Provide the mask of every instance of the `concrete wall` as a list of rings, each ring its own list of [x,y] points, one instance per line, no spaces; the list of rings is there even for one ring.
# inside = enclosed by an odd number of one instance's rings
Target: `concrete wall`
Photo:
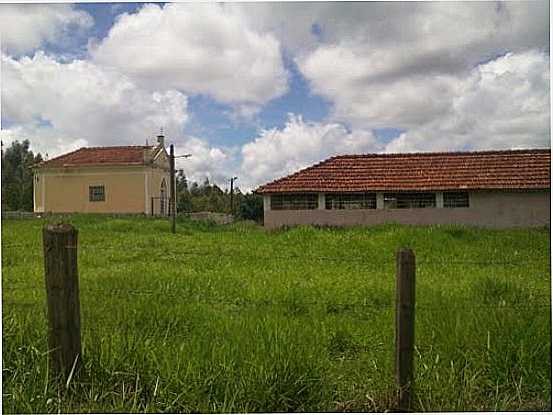
[[[152,176],[151,180],[152,186],[155,186],[159,176],[164,173],[157,173],[157,168],[139,166],[137,167],[100,167],[49,169],[42,169],[35,172],[35,185],[34,190],[35,212],[70,213],[74,212],[87,213],[147,213],[150,206],[150,197],[147,193],[148,187],[147,176]],[[105,188],[105,201],[89,202],[89,186],[98,186],[102,184]]]
[[[550,224],[550,192],[545,190],[540,192],[474,192],[469,194],[469,208],[434,208],[412,209],[378,209],[356,210],[328,210],[324,209],[306,210],[264,210],[264,223],[267,228],[275,228],[286,225],[315,224],[319,225],[336,226],[373,225],[387,223],[394,223],[420,225],[443,224],[459,224],[498,228],[540,226]]]

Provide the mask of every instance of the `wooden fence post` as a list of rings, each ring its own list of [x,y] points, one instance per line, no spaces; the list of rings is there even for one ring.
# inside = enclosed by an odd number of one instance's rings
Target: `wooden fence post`
[[[396,380],[398,388],[397,404],[400,411],[410,411],[413,392],[413,364],[414,342],[415,306],[415,256],[412,250],[408,249],[400,249],[396,255],[396,372]]]
[[[49,361],[51,370],[55,375],[60,374],[66,377],[77,370],[81,357],[80,316],[80,306],[77,261],[77,241],[78,231],[72,226],[68,224],[60,224],[56,225],[46,225],[43,229],[43,241],[48,317],[48,333]]]

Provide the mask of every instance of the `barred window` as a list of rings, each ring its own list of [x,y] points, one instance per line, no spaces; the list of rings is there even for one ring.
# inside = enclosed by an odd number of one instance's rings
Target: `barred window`
[[[93,202],[100,201],[105,201],[105,189],[103,185],[101,186],[89,186],[89,201]]]
[[[277,195],[271,195],[271,210],[302,210],[317,209],[318,205],[318,194],[279,194]]]
[[[469,197],[468,192],[444,192],[443,194],[444,208],[454,208],[469,207]]]
[[[325,199],[325,203],[326,209],[376,209],[376,193],[339,193],[337,194],[326,194]]]
[[[402,193],[384,193],[384,207],[388,209],[418,208],[423,208],[436,207],[436,197],[435,193],[417,192],[406,192]]]

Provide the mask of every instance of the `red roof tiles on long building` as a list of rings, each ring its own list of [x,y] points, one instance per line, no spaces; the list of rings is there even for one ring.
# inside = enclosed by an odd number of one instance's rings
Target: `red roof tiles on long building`
[[[397,191],[430,191],[467,189],[474,190],[534,190],[550,188],[550,149],[432,153],[378,154],[336,156],[290,175],[259,187],[255,193],[330,192]]]
[[[112,147],[99,147],[81,148],[72,152],[56,157],[38,164],[37,167],[72,167],[102,165],[143,165],[145,162],[145,150],[151,150],[152,146],[116,146]]]

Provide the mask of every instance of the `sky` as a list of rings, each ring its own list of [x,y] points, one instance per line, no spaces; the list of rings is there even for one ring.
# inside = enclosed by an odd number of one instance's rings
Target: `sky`
[[[191,180],[203,182],[206,178],[228,189],[230,177],[238,176],[237,186],[246,191],[338,154],[507,149],[550,147],[550,41],[549,2],[536,0],[529,2],[474,2],[174,3],[0,4],[1,66],[1,138],[4,146],[15,140],[30,139],[32,150],[52,157],[81,147],[155,144],[155,137],[162,127],[168,144],[174,144],[176,155],[190,153],[193,157],[177,159],[177,166]]]

